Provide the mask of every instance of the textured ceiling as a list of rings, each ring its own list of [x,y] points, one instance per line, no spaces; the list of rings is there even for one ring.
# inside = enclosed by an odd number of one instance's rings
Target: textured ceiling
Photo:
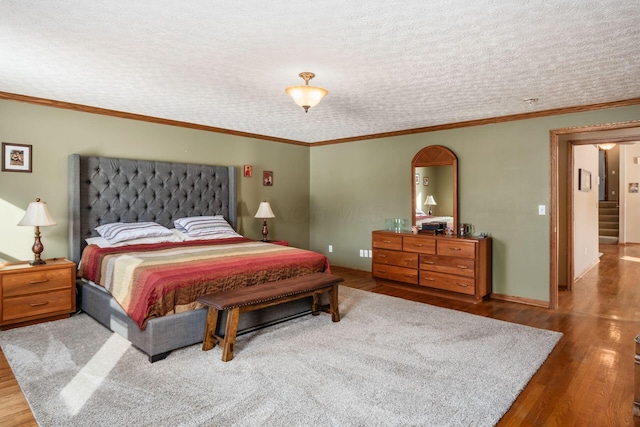
[[[640,7],[637,0],[438,0],[349,2],[344,0],[318,0],[311,2],[269,1],[122,0],[94,1],[78,0],[4,0],[0,2],[0,91],[304,142],[319,142],[536,111],[629,99],[640,97]],[[330,90],[326,98],[306,114],[284,92],[285,87],[303,83],[297,73],[310,70],[318,76],[310,83]],[[540,99],[533,107],[522,101],[527,98]]]

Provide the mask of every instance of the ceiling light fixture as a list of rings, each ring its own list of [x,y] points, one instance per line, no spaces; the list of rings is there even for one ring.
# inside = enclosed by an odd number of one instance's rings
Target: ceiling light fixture
[[[305,85],[287,87],[286,91],[293,99],[296,104],[304,108],[305,112],[308,112],[308,109],[317,105],[328,93],[326,89],[309,85],[309,80],[315,77],[315,74],[311,72],[302,72],[298,75],[305,80]]]
[[[602,144],[598,144],[598,148],[602,150],[609,150],[615,147],[616,144],[614,143],[606,143]]]

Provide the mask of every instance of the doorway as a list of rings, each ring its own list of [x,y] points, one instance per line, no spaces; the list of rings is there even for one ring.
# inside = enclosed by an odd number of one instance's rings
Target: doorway
[[[571,143],[594,144],[605,139],[623,141],[640,140],[640,121],[628,122],[559,129],[550,131],[551,185],[550,210],[550,275],[549,308],[558,309],[558,295],[560,282],[566,283],[566,287],[569,291],[573,282],[573,244],[574,240],[573,223],[574,214],[571,200],[572,180],[567,177],[573,177]],[[575,137],[575,141],[570,142]]]

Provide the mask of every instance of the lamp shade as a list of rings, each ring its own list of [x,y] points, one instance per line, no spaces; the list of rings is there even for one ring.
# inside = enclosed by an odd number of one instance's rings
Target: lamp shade
[[[298,86],[291,86],[286,88],[286,91],[292,98],[297,105],[308,110],[308,108],[315,107],[328,93],[327,89],[313,86],[302,85]]]
[[[429,205],[433,206],[437,205],[437,204],[433,196],[432,195],[428,195],[424,204],[425,205]]]
[[[270,206],[269,202],[265,201],[264,201],[260,203],[258,210],[255,215],[255,218],[265,219],[266,218],[275,218],[275,216]]]
[[[24,216],[17,225],[20,226],[50,226],[57,224],[48,211],[46,202],[42,202],[38,197],[35,202],[30,202]]]

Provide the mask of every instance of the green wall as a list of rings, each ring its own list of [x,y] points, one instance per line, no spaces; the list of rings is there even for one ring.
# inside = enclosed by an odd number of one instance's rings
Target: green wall
[[[422,147],[435,144],[449,147],[458,156],[459,188],[459,222],[472,223],[476,233],[485,232],[493,236],[493,292],[543,301],[549,301],[549,263],[550,257],[549,216],[538,216],[538,205],[550,205],[550,130],[570,127],[636,120],[640,119],[640,106],[634,106],[449,130],[315,147],[311,150],[311,249],[326,253],[329,244],[333,246],[333,252],[328,254],[332,264],[371,271],[371,258],[359,258],[359,249],[371,249],[371,231],[384,228],[384,218],[411,218],[411,159]]]
[[[0,172],[0,260],[21,260],[32,259],[33,227],[16,227],[30,201],[38,197],[47,202],[50,212],[57,222],[57,226],[41,228],[44,249],[43,257],[67,257],[67,215],[67,156],[72,153],[116,157],[237,166],[239,231],[250,238],[261,239],[261,220],[253,218],[260,201],[266,200],[270,202],[276,218],[269,221],[269,238],[289,240],[292,245],[309,248],[309,220],[308,216],[309,184],[309,147],[300,146],[104,116],[10,101],[0,100],[0,142],[33,145],[33,173]],[[262,170],[274,171],[274,184],[271,188],[262,185]],[[242,175],[243,164],[253,164],[253,177],[245,179]]]
[[[45,257],[67,256],[67,157],[70,153],[238,166],[240,232],[249,237],[260,239],[261,222],[253,217],[260,201],[265,199],[271,202],[276,218],[269,222],[270,238],[290,240],[290,244],[328,254],[331,264],[367,271],[371,270],[371,258],[359,258],[359,249],[371,249],[371,231],[384,228],[384,218],[411,218],[411,158],[424,146],[438,144],[450,148],[459,159],[459,221],[473,224],[476,233],[487,232],[493,237],[493,292],[545,301],[549,300],[549,216],[537,216],[537,205],[550,205],[550,165],[549,132],[554,129],[640,119],[640,106],[604,110],[412,135],[314,147],[306,147],[122,119],[10,101],[0,100],[0,141],[33,145],[33,173],[0,172],[0,260],[30,259],[33,229],[16,226],[29,202],[39,197],[46,201],[58,225],[42,229]],[[274,187],[263,187],[261,179],[263,169],[274,171]],[[253,178],[243,178],[241,174],[243,164],[253,164]]]

